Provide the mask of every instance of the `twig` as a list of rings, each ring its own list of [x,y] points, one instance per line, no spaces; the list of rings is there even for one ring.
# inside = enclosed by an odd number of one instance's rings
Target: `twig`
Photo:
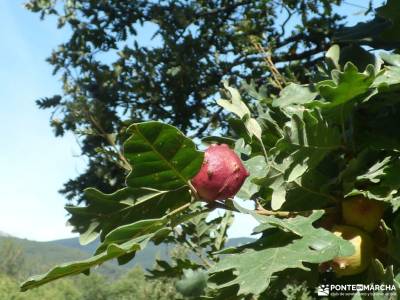
[[[264,144],[262,140],[263,139],[259,139],[262,149],[264,157],[266,162],[268,163],[268,154]]]
[[[266,216],[274,216],[280,218],[291,218],[297,216],[308,216],[312,214],[313,210],[299,211],[276,211],[268,210],[261,206],[261,205],[257,200],[256,203],[256,209],[251,212],[253,212],[259,215]],[[231,205],[227,205],[227,202],[223,202],[215,201],[212,205],[213,208],[220,208],[236,212],[241,212],[235,208],[235,207]],[[338,210],[334,207],[324,208],[325,211],[331,213],[331,212],[335,212]]]
[[[284,85],[286,84],[285,80],[276,67],[273,62],[270,54],[267,53],[260,43],[253,42],[253,44],[257,51],[264,55],[263,56],[264,61],[267,65],[274,79],[274,81],[278,87],[282,90]]]
[[[213,267],[212,266],[212,265],[209,261],[205,259],[203,255],[199,250],[199,249],[194,246],[192,242],[185,237],[184,241],[189,249],[198,256],[201,261],[209,268]]]
[[[320,53],[326,49],[322,46],[317,46],[314,48],[300,53],[290,54],[285,54],[274,56],[271,57],[272,61],[277,62],[288,62],[297,61],[305,59],[309,59],[312,56]],[[260,60],[264,60],[265,59],[258,57],[260,56],[250,57],[247,55],[245,56],[241,56],[234,60],[232,64],[234,66],[254,62],[260,62]]]
[[[192,195],[195,199],[195,201],[201,201],[199,194],[198,195],[197,191],[190,181],[188,181],[188,185],[190,189],[190,191]]]
[[[285,28],[287,24],[290,20],[293,15],[288,7],[283,3],[282,2],[282,6],[286,11],[288,15],[284,22],[282,23],[281,27],[282,33],[281,31],[281,36],[285,36]]]
[[[189,206],[193,203],[189,202],[173,210],[165,215],[164,218],[170,218],[175,215],[179,213],[188,208],[189,208]]]
[[[90,122],[96,130],[100,132],[101,136],[103,136],[111,146],[114,150],[115,152],[118,156],[122,163],[119,165],[125,169],[125,170],[129,171],[133,170],[130,164],[126,158],[118,148],[114,141],[113,140],[110,136],[110,134],[107,134],[103,128],[90,111],[87,107],[84,107],[86,113],[88,117]]]

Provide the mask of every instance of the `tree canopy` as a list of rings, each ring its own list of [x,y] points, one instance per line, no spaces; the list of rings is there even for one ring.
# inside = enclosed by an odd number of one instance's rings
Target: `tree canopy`
[[[172,243],[186,247],[187,254],[167,260],[157,260],[156,268],[149,271],[151,278],[176,277],[176,288],[182,295],[196,299],[255,299],[310,298],[310,292],[323,283],[346,284],[386,285],[385,299],[396,299],[400,297],[399,220],[400,195],[399,128],[400,46],[400,1],[390,0],[375,10],[369,20],[351,27],[340,26],[340,18],[332,13],[331,3],[320,1],[278,2],[283,6],[297,11],[299,24],[291,33],[293,37],[325,28],[327,36],[320,36],[317,52],[310,54],[312,44],[307,48],[307,37],[297,38],[281,48],[272,44],[282,42],[278,37],[269,41],[268,31],[258,37],[247,32],[239,44],[242,50],[228,54],[225,63],[251,60],[254,64],[225,73],[221,98],[215,102],[224,112],[210,104],[207,108],[211,115],[200,116],[207,126],[197,129],[184,125],[177,117],[168,119],[151,115],[151,108],[141,116],[145,121],[131,120],[116,108],[115,114],[128,129],[116,136],[99,122],[93,103],[99,100],[90,96],[60,98],[38,101],[43,106],[48,101],[60,101],[55,106],[75,107],[75,116],[85,116],[74,130],[82,131],[84,142],[96,137],[101,141],[95,153],[87,153],[94,164],[117,163],[126,171],[125,186],[110,193],[105,189],[87,188],[84,192],[85,205],[66,205],[70,224],[81,234],[80,240],[84,245],[99,237],[100,243],[92,257],[56,266],[44,274],[31,277],[21,285],[21,290],[26,291],[66,276],[90,273],[92,268],[115,258],[119,264],[126,264],[150,243]],[[274,9],[276,1],[248,2],[224,2],[222,7],[211,1],[200,15],[202,19],[235,8],[239,11],[231,15],[241,20],[248,13],[270,10],[275,25],[281,21]],[[243,185],[238,186],[240,166],[222,155],[211,160],[207,151],[199,151],[195,142],[206,130],[215,111],[220,118],[217,134],[201,139],[204,144],[226,144],[222,147],[241,162],[249,173]],[[232,212],[253,216],[259,224],[252,231],[258,238],[245,245],[227,247],[227,233],[233,218]],[[245,209],[234,197],[203,199],[192,180],[204,166],[201,180],[220,184],[212,187],[218,193],[226,188],[241,188],[236,195],[254,207]],[[188,2],[143,2],[146,14],[155,7],[168,8],[168,13]],[[169,72],[154,73],[163,88],[168,81],[169,76],[180,76],[182,66]],[[119,182],[108,175],[110,170],[95,167],[99,178]],[[181,32],[194,36],[202,28],[200,23]],[[41,1],[45,13],[57,14],[56,8]],[[86,8],[84,4],[76,6],[78,2],[66,2],[81,14]],[[264,24],[270,33],[277,33],[264,20],[255,19],[254,24]],[[162,49],[152,48],[146,55],[150,60],[153,49],[168,53],[169,44]],[[174,24],[161,9],[157,11],[162,20]],[[209,213],[221,208],[225,212],[211,219]],[[222,23],[227,25],[222,35],[229,33],[230,16]],[[353,299],[369,299],[369,295],[356,293]],[[295,55],[296,59],[283,61],[278,58]],[[323,26],[336,26],[332,33]],[[217,90],[202,100],[208,101]],[[189,2],[195,11],[197,2]],[[196,91],[202,91],[200,79]],[[308,23],[319,18],[322,23]],[[289,51],[292,44],[296,44],[294,52]],[[197,73],[195,68],[185,76]],[[336,20],[331,25],[327,16]],[[305,51],[309,56],[297,57]],[[64,117],[68,117],[68,110],[63,110]],[[105,5],[103,1],[90,5]],[[41,10],[30,3],[31,9]]]
[[[203,136],[217,128],[226,129],[226,114],[216,105],[215,97],[219,90],[221,79],[228,79],[232,85],[244,81],[256,80],[256,85],[271,91],[279,91],[281,77],[271,81],[271,76],[280,72],[296,82],[303,83],[308,82],[309,70],[313,70],[336,35],[346,25],[346,17],[336,14],[334,7],[348,4],[341,0],[218,1],[153,1],[141,0],[83,1],[79,0],[69,1],[31,0],[25,6],[43,18],[53,16],[57,18],[59,27],[66,27],[70,38],[53,50],[47,61],[54,67],[54,73],[63,79],[63,94],[41,98],[37,102],[40,108],[52,110],[51,124],[57,137],[69,131],[79,136],[82,155],[88,158],[88,168],[77,178],[69,180],[61,191],[68,199],[81,201],[83,188],[93,186],[109,193],[122,185],[127,165],[118,166],[113,162],[121,160],[117,153],[126,136],[124,132],[129,124],[140,121],[155,120],[167,122],[194,136]],[[365,13],[373,13],[372,4],[366,3]]]

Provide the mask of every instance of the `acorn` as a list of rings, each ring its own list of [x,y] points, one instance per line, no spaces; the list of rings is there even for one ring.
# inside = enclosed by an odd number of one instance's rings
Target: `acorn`
[[[373,243],[371,238],[368,234],[357,228],[350,226],[341,225],[337,225],[333,227],[332,231],[335,235],[340,237],[350,242],[354,246],[355,250],[354,254],[350,256],[344,256],[336,257],[331,261],[331,266],[338,277],[345,276],[355,275],[360,273],[366,270],[370,263],[372,259],[373,253]]]
[[[381,201],[371,200],[365,197],[361,196],[355,196],[350,198],[342,200],[342,216],[344,223],[348,225],[355,226],[367,232],[374,232],[377,228],[383,215],[384,211],[384,206]]]

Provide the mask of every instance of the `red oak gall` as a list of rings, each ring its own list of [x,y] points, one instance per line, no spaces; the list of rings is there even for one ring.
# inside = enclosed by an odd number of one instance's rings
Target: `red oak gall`
[[[227,198],[232,197],[238,192],[245,180],[249,175],[238,155],[225,144],[219,145],[211,145],[205,152],[204,160],[200,170],[196,176],[191,181],[199,196],[206,201],[223,200]]]

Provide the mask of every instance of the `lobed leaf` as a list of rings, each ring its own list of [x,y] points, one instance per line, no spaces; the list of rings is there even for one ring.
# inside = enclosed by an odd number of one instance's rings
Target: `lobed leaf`
[[[312,226],[312,223],[321,217],[323,213],[320,211],[316,211],[308,218],[300,216],[291,219],[281,220],[271,217],[265,219],[261,226],[267,224],[269,229],[271,224],[275,227],[291,232],[286,234],[281,231],[269,233],[264,237],[253,243],[242,247],[241,252],[236,254],[228,254],[210,270],[210,274],[217,274],[229,270],[233,270],[235,277],[228,281],[219,284],[217,288],[223,288],[235,285],[239,285],[238,295],[258,295],[267,289],[274,274],[281,271],[292,268],[307,269],[304,263],[311,263],[316,264],[328,261],[339,255],[342,256],[351,255],[354,251],[354,247],[348,242],[321,228],[317,229]],[[295,232],[297,238],[293,239],[292,232]]]
[[[246,168],[250,174],[246,179],[236,196],[243,199],[249,199],[260,190],[260,186],[254,183],[253,184],[253,180],[258,178],[259,179],[265,177],[268,171],[268,167],[266,162],[265,157],[259,155],[253,157],[250,159],[243,162]]]
[[[272,106],[277,107],[286,107],[288,106],[308,103],[314,100],[318,93],[311,91],[310,86],[299,85],[297,84],[291,83],[284,88],[281,92],[279,97],[273,100]]]
[[[341,174],[342,183],[345,196],[363,195],[367,198],[386,202],[392,206],[393,211],[396,211],[400,206],[400,193],[398,192],[400,188],[400,161],[397,156],[386,156],[384,152],[377,151],[365,150],[350,162],[347,167]]]
[[[21,291],[25,291],[66,276],[75,275],[82,273],[88,274],[91,267],[97,266],[109,260],[120,257],[124,255],[135,253],[137,251],[144,249],[147,243],[155,238],[159,235],[164,235],[171,229],[165,228],[160,224],[165,224],[162,219],[157,219],[153,220],[147,220],[148,222],[138,222],[135,228],[132,232],[131,238],[119,244],[115,242],[121,242],[121,240],[116,240],[107,244],[103,251],[98,253],[91,258],[79,261],[69,263],[65,263],[57,266],[45,274],[31,277],[20,286]],[[153,226],[149,227],[149,222],[153,224]],[[142,230],[141,234],[138,234],[138,230]],[[112,236],[116,235],[115,231]]]
[[[261,127],[257,121],[257,120],[251,117],[251,113],[249,109],[246,104],[242,101],[241,97],[237,89],[230,87],[225,81],[224,85],[225,89],[230,93],[230,100],[221,99],[217,100],[218,105],[224,108],[228,111],[233,113],[239,117],[243,122],[251,138],[253,135],[259,140],[261,140],[262,131]]]
[[[308,194],[310,193],[321,197],[321,191],[322,186],[316,186],[313,182],[313,186],[306,187],[311,181],[311,177],[314,182],[320,182],[320,180],[314,176],[317,171],[315,170],[326,157],[336,150],[343,148],[340,134],[338,128],[331,125],[318,109],[309,110],[291,107],[291,118],[283,121],[281,117],[284,113],[278,114],[265,114],[260,117],[270,124],[270,128],[275,128],[276,143],[269,151],[269,155],[267,163],[268,167],[268,171],[265,177],[261,179],[254,179],[253,182],[260,186],[268,187],[271,192],[270,194],[271,206],[274,210],[279,209],[284,205],[288,198],[288,190],[301,189]]]
[[[331,109],[344,104],[361,96],[371,96],[370,88],[375,78],[375,74],[374,70],[368,69],[363,73],[359,73],[357,67],[349,62],[344,67],[343,73],[336,70],[332,71],[332,80],[323,81],[317,84],[318,89],[325,102],[316,102],[314,103],[326,109]]]
[[[91,241],[89,240],[95,238],[100,234],[101,241],[112,230],[122,225],[129,224],[144,219],[149,219],[160,218],[168,211],[179,207],[191,201],[191,196],[187,188],[183,188],[172,191],[161,191],[145,188],[137,188],[127,187],[110,194],[104,194],[96,189],[90,188],[84,191],[88,204],[86,207],[66,206],[66,209],[71,215],[69,222],[85,239],[86,244]]]

